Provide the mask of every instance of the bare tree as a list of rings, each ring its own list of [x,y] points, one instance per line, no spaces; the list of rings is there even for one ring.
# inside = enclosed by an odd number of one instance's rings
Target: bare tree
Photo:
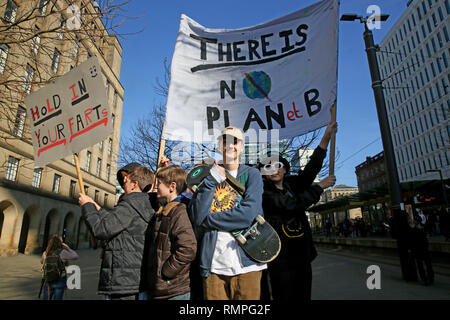
[[[0,142],[12,145],[19,139],[31,144],[30,128],[25,122],[26,114],[24,100],[28,94],[50,83],[97,52],[108,58],[116,42],[115,37],[128,35],[120,33],[120,26],[127,20],[137,18],[126,15],[126,6],[131,0],[102,0],[96,1],[82,0],[3,0],[0,3],[0,60]]]
[[[313,131],[307,134],[289,139],[287,143],[280,148],[280,154],[291,160],[291,171],[295,172],[301,169],[300,159],[307,157],[308,149],[313,149],[317,147],[323,134],[325,129],[321,128]],[[318,175],[320,179],[329,175],[329,154],[325,159],[321,170]],[[339,159],[340,153],[337,149],[335,156],[335,162]]]

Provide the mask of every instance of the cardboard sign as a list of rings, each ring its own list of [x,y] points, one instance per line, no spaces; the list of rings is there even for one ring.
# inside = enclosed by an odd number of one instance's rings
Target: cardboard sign
[[[102,78],[101,69],[97,57],[92,57],[59,78],[54,82],[29,95],[25,99],[34,149],[35,166],[40,167],[78,152],[105,139],[112,133],[111,114],[107,102],[105,85]]]
[[[339,3],[335,0],[325,0],[300,10],[257,26],[233,30],[205,28],[187,16],[182,15],[171,67],[171,80],[169,89],[163,139],[202,142],[214,142],[218,132],[229,126],[235,126],[247,133],[248,142],[258,142],[259,131],[278,130],[280,139],[298,136],[326,125],[331,120],[330,109],[336,99],[337,91],[337,57],[338,13]],[[255,134],[248,134],[253,130]]]

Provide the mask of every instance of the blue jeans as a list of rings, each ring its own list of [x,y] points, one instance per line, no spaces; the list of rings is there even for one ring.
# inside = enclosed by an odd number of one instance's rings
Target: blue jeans
[[[66,286],[67,277],[65,276],[60,279],[60,280],[49,285],[46,281],[44,284],[43,293],[43,300],[63,300],[63,297]],[[49,294],[49,286],[50,288],[50,297]]]
[[[169,300],[190,300],[190,292],[188,292],[188,293],[176,296],[168,299]]]

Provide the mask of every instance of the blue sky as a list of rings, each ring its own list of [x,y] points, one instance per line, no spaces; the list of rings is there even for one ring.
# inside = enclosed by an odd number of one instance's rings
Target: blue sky
[[[132,0],[127,7],[129,16],[143,16],[139,19],[127,21],[121,28],[122,33],[144,30],[140,33],[121,40],[123,50],[121,76],[120,80],[125,89],[124,104],[122,123],[122,138],[127,137],[133,124],[148,114],[154,102],[160,102],[164,100],[155,92],[154,87],[157,78],[163,79],[164,75],[163,63],[165,58],[171,61],[178,30],[180,16],[184,13],[205,27],[232,29],[253,26],[300,9],[318,1],[316,0],[279,0],[275,1],[261,0],[257,1],[249,0],[207,1],[203,0],[187,1],[174,0],[164,1]],[[365,27],[358,22],[340,22],[339,41],[337,120],[339,124],[339,130],[336,139],[336,148],[340,153],[336,169],[337,184],[357,186],[355,166],[366,160],[366,156],[373,156],[383,150],[366,54],[362,35]],[[369,5],[378,5],[383,13],[391,15],[387,22],[383,22],[380,30],[373,30],[375,43],[379,43],[406,8],[407,0],[340,0],[340,13],[355,13],[366,16]]]

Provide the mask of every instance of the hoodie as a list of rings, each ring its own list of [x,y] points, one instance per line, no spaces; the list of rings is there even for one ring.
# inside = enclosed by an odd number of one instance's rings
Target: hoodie
[[[202,277],[208,277],[211,271],[211,265],[216,244],[218,231],[233,231],[248,228],[259,214],[263,214],[262,205],[263,183],[260,172],[255,168],[244,165],[240,165],[238,169],[237,180],[248,170],[248,177],[245,194],[237,206],[227,211],[221,212],[209,213],[215,189],[218,184],[214,178],[210,175],[205,178],[190,202],[189,207],[190,217],[197,237],[197,241],[201,243],[199,255],[200,263],[200,272]],[[259,264],[253,260],[239,247],[240,264],[245,267],[252,265]]]

